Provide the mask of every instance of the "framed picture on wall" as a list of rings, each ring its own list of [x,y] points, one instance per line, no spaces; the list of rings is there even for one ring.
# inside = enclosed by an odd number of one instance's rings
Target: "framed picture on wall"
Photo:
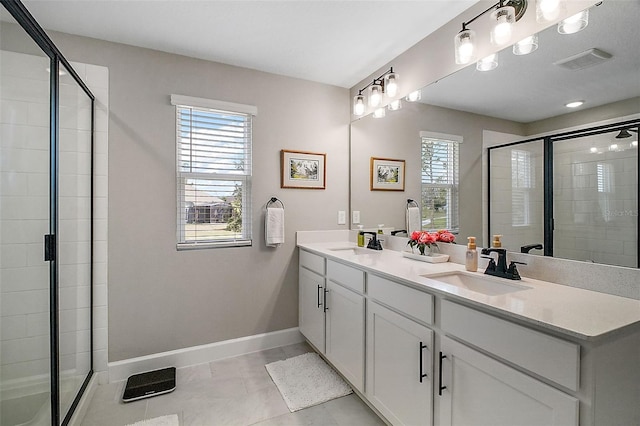
[[[326,154],[297,151],[281,150],[281,188],[320,189],[325,189],[326,171]]]
[[[370,190],[391,191],[405,191],[405,160],[392,159],[371,157],[370,174]]]

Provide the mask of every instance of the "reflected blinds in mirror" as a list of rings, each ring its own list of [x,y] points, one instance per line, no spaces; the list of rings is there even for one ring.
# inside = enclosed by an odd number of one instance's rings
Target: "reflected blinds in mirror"
[[[423,137],[421,145],[421,186],[422,228],[428,230],[448,229],[457,232],[459,228],[459,213],[458,209],[459,201],[459,142],[442,138]]]

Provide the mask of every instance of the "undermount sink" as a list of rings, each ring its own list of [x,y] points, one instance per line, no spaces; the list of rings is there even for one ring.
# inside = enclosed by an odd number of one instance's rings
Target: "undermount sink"
[[[338,248],[331,248],[328,250],[335,252],[339,252],[339,253],[359,255],[374,254],[379,252],[375,250],[359,247],[340,247]]]
[[[506,294],[526,290],[532,288],[513,281],[508,281],[505,279],[473,275],[462,272],[453,272],[440,274],[422,275],[423,277],[446,283],[458,287],[475,292],[491,296]]]

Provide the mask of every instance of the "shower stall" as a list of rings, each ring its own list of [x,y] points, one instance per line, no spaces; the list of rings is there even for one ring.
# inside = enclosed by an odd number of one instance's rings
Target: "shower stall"
[[[3,0],[0,13],[0,422],[2,426],[25,425],[55,425],[68,424],[93,373],[92,365],[93,153],[93,126],[94,96],[41,28],[20,2]]]
[[[496,146],[489,148],[488,223],[488,238],[493,234],[503,234],[503,245],[513,251],[523,251],[568,259],[635,268],[640,267],[638,199],[639,181],[638,133],[640,121],[637,117],[610,124],[597,126]]]

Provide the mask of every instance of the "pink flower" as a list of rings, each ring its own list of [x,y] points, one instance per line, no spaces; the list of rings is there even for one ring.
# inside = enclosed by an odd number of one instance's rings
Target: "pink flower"
[[[442,231],[438,231],[438,241],[446,242],[449,243],[453,243],[455,240],[455,235],[448,231],[444,230]]]
[[[420,231],[413,231],[411,235],[411,240],[418,241],[420,237],[421,233]]]

